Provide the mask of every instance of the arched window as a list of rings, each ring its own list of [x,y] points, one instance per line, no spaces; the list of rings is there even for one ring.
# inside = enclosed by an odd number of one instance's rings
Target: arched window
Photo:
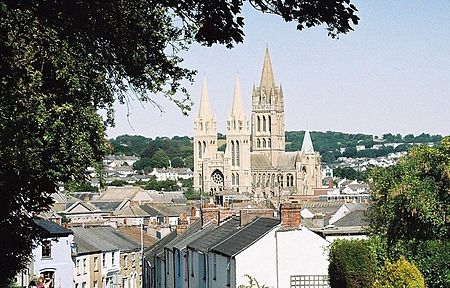
[[[206,141],[203,141],[203,157],[205,155],[206,151]]]
[[[266,141],[267,140],[263,139],[263,148],[267,147],[266,146]]]
[[[268,142],[268,147],[271,148],[271,140],[269,137]]]
[[[261,146],[261,144],[260,139],[257,139],[257,148],[260,148]]]
[[[239,141],[236,141],[235,154],[236,152],[235,157],[235,165],[238,166],[240,165],[240,145]]]
[[[263,116],[263,129],[264,133],[266,130],[266,118],[267,117]]]
[[[287,176],[286,179],[287,177],[286,181],[287,179],[286,186],[289,187],[293,187],[293,178],[294,178],[292,174],[288,173],[290,174],[285,175]]]
[[[237,183],[234,182],[236,182],[235,178],[235,174],[233,172],[232,175],[232,184],[233,186]]]
[[[268,119],[268,129],[270,133],[271,131],[271,124],[272,126],[271,121],[271,117],[269,114]]]
[[[203,151],[202,144],[199,140],[198,145],[198,157],[201,159],[203,156]]]
[[[266,182],[265,181],[265,176],[266,178],[265,174],[262,174],[261,181],[261,187],[265,187]]]
[[[261,131],[261,120],[259,116],[257,116],[257,131]]]
[[[239,175],[240,174],[236,173],[236,177],[235,182],[236,180],[236,185],[240,185],[240,182]]]
[[[234,141],[231,141],[231,154],[232,162],[232,166],[235,166],[235,151],[236,147],[235,146]]]

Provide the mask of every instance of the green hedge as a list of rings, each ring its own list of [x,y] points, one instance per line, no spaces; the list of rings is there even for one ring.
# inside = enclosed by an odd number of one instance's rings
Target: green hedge
[[[337,240],[332,243],[330,249],[329,258],[330,262],[328,267],[330,286],[333,288],[357,288],[372,287],[375,277],[375,270],[376,268],[374,255],[367,241],[361,240]]]

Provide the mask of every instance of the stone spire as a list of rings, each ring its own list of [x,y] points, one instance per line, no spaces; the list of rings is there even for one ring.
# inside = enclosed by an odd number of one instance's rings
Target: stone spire
[[[234,94],[232,107],[231,114],[233,116],[239,116],[245,114],[242,102],[242,100],[240,88],[240,84],[239,75],[237,75],[236,78]]]
[[[260,87],[264,87],[268,88],[275,87],[275,83],[274,76],[271,63],[269,51],[268,47],[266,47],[264,62],[262,72],[261,78]]]
[[[314,150],[312,142],[309,131],[307,130],[306,129],[302,145],[301,151],[305,153],[305,154],[309,154],[314,153]]]
[[[201,92],[201,97],[199,110],[198,117],[202,117],[206,118],[209,117],[213,114],[210,107],[208,92],[207,88],[206,77],[204,77],[203,80]]]

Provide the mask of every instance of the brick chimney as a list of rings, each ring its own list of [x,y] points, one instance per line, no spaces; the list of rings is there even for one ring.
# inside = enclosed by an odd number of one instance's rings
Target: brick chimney
[[[218,207],[212,207],[206,208],[206,207],[201,210],[201,216],[202,226],[209,222],[209,221],[216,220],[217,223],[219,223],[220,219],[220,212]]]
[[[301,220],[301,208],[302,208],[301,204],[297,201],[293,201],[289,203],[282,203],[280,206],[281,222],[281,226],[283,230],[293,230],[298,229],[300,228]]]
[[[258,217],[270,218],[274,218],[274,211],[271,209],[241,209],[240,212],[240,226],[243,226],[249,223]]]
[[[188,226],[188,223],[187,218],[185,213],[181,213],[180,217],[179,218],[179,222],[176,228],[177,235],[179,235],[184,232],[185,232]]]
[[[197,212],[197,211],[195,207],[191,207],[190,214],[190,224],[194,223],[197,219],[198,221]]]

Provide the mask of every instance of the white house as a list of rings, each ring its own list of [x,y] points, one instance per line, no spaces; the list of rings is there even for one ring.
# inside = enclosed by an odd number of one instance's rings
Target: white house
[[[56,287],[73,287],[73,282],[72,263],[71,254],[73,243],[73,232],[51,221],[38,218],[34,220],[34,221],[42,232],[43,242],[33,249],[32,254],[33,257],[28,269],[29,273],[29,280],[34,279],[37,285],[41,280],[51,288]]]

